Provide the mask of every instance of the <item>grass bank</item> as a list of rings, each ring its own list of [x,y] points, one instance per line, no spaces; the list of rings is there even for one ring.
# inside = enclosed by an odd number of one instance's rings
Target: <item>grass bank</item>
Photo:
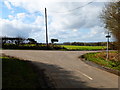
[[[105,50],[106,48],[106,46],[81,46],[69,45],[61,45],[61,47],[63,47],[69,50]]]
[[[83,56],[86,60],[91,61],[97,64],[107,67],[112,69],[119,70],[120,72],[120,61],[118,61],[118,52],[116,51],[112,51],[110,52],[109,53],[109,58],[110,59],[106,60],[106,52],[100,52],[92,53],[88,53],[82,56],[82,58]]]
[[[45,87],[43,88],[49,88],[46,86],[42,86],[44,85],[44,81],[43,76],[44,78],[43,74],[44,76],[42,69],[41,71],[41,75],[36,72],[32,65],[29,61],[25,61],[10,57],[4,56],[2,57],[0,57],[0,61],[2,58],[2,77],[3,75],[2,80],[2,85],[3,89],[10,88],[41,88]],[[42,78],[41,80],[37,80],[41,78]]]

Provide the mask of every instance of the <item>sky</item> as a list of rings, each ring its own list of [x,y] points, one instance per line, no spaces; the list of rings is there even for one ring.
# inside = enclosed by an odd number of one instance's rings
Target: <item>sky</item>
[[[60,43],[65,42],[102,42],[106,41],[105,34],[106,36],[106,29],[104,28],[104,24],[100,18],[100,15],[105,4],[107,0],[84,0],[84,2],[81,0],[71,0],[67,1],[63,0],[1,0],[3,1],[0,0],[0,8],[2,8],[0,12],[0,36],[17,37],[29,38],[33,38],[37,41],[43,43],[45,42],[45,8],[47,8],[48,29],[48,35],[49,39],[49,43],[51,39],[58,39]],[[113,36],[110,40],[112,41],[114,40]]]

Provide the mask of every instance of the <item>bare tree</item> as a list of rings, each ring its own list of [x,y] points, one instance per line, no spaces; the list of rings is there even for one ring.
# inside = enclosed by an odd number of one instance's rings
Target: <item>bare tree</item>
[[[120,0],[115,1],[117,2],[112,1],[114,2],[109,2],[108,5],[107,3],[103,9],[103,11],[101,15],[101,17],[103,21],[105,24],[105,28],[107,28],[111,33],[112,31],[112,33],[116,39],[117,41],[117,45],[119,52],[120,50]]]

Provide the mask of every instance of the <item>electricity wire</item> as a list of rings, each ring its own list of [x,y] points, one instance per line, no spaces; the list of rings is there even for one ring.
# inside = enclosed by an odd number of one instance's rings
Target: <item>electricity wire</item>
[[[47,10],[50,12],[55,13],[69,13],[78,9],[80,9],[94,2],[95,0],[92,1],[84,5],[70,10],[61,12],[51,11]]]

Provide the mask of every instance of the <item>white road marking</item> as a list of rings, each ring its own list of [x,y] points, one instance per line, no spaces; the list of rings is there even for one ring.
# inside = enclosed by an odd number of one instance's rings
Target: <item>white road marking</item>
[[[94,79],[80,71],[79,72],[86,77],[91,80],[92,80]]]

